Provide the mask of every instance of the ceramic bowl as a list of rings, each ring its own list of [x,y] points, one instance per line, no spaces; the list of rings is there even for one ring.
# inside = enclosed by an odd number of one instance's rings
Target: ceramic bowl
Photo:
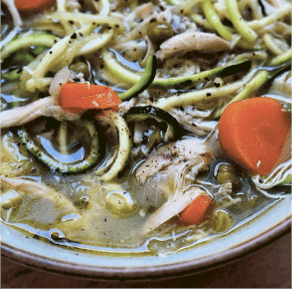
[[[135,280],[173,277],[186,275],[204,271],[241,257],[265,244],[270,242],[290,229],[291,221],[291,197],[285,194],[284,198],[265,211],[259,212],[257,216],[226,233],[222,235],[214,237],[190,248],[167,255],[161,256],[110,256],[106,254],[106,250],[98,254],[94,254],[89,251],[76,251],[60,246],[34,239],[27,236],[12,227],[5,224],[1,224],[2,250],[2,255],[10,259],[29,266],[46,270],[53,272],[63,273],[72,275],[107,280]]]

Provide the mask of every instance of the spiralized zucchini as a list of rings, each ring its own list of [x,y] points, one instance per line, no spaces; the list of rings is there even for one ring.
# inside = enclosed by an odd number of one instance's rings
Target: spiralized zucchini
[[[115,178],[118,174],[124,167],[127,161],[130,154],[131,143],[130,134],[127,124],[124,119],[123,117],[122,117],[117,113],[113,111],[106,111],[104,112],[106,116],[106,117],[110,119],[116,127],[118,131],[119,135],[119,145],[117,157],[109,170],[101,176],[102,180],[107,181],[109,181]],[[98,115],[96,116],[97,120],[101,117]]]

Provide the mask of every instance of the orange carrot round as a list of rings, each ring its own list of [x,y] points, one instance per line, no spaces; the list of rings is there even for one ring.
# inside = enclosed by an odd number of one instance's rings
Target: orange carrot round
[[[85,83],[65,83],[60,90],[59,97],[57,98],[58,104],[65,110],[70,111],[76,113],[84,111],[90,109],[104,109],[111,108],[116,110],[118,105],[121,101],[117,94],[113,91],[110,87]]]
[[[211,198],[203,194],[200,194],[199,196],[195,198],[193,202],[183,210],[180,214],[180,219],[183,223],[190,224],[198,224],[204,217],[208,215],[208,212],[211,207],[212,202]]]
[[[277,101],[273,99],[264,97],[258,97],[231,103],[224,111],[219,122],[218,128],[219,132],[219,138],[221,145],[229,156],[254,174],[268,175],[279,163],[286,143],[287,136],[290,132],[291,128],[291,123],[289,114],[283,110],[282,105]]]
[[[45,8],[45,7],[51,5],[49,4],[54,5],[56,1],[54,0],[15,0],[15,5],[17,8],[18,9],[24,11],[37,10]]]

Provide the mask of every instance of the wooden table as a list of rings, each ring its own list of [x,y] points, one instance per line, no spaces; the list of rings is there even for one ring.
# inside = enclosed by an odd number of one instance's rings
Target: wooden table
[[[2,258],[2,288],[160,288],[242,288],[291,288],[291,232],[242,259],[235,262],[210,271],[192,276],[163,281],[131,283],[127,282],[121,282],[111,283],[49,273],[32,269]]]

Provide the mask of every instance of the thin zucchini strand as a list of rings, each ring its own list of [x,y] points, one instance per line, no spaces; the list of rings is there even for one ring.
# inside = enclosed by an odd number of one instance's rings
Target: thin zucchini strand
[[[24,127],[16,129],[16,134],[24,145],[26,149],[40,161],[47,165],[54,171],[58,171],[64,173],[78,173],[86,170],[94,165],[98,161],[99,157],[99,146],[98,133],[94,124],[94,123],[88,120],[79,120],[78,122],[87,130],[90,136],[91,142],[90,148],[88,153],[86,157],[82,160],[77,162],[64,163],[60,160],[57,160],[44,150],[33,140],[28,132]]]
[[[247,25],[247,24],[243,19],[238,9],[237,3],[236,0],[225,0],[226,2],[226,6],[228,15],[233,25],[240,35],[245,39],[250,42],[254,42],[257,38],[258,36],[256,32],[251,28]]]
[[[155,77],[151,84],[151,87],[155,85],[165,87],[171,87],[185,83],[191,82],[197,84],[205,81],[205,77],[209,80],[215,79],[218,76],[223,75],[225,76],[234,74],[234,71],[247,71],[250,67],[250,61],[244,61],[236,64],[224,67],[217,68],[192,75],[166,78]],[[130,84],[136,84],[140,81],[141,77],[136,74],[125,68],[114,58],[108,53],[104,53],[103,56],[104,64],[105,68],[104,69],[116,78],[125,83]],[[123,100],[127,98],[122,97]]]
[[[65,31],[66,36],[67,35],[71,35],[70,34],[74,33],[74,29],[70,23],[68,21],[61,19],[60,21]],[[66,0],[57,0],[57,11],[61,13],[64,12],[66,12]]]
[[[127,161],[130,154],[131,142],[130,137],[130,133],[127,124],[124,119],[123,117],[122,117],[117,113],[113,111],[107,110],[109,111],[105,111],[106,115],[112,122],[116,127],[118,131],[119,135],[119,144],[118,155],[110,169],[106,173],[101,176],[102,180],[107,181],[109,181],[115,178],[118,174],[124,167]],[[95,117],[98,119],[99,117],[100,116]]]
[[[67,135],[68,125],[67,121],[62,121],[62,122],[59,128],[58,133],[58,139],[60,151],[63,155],[67,155],[68,154],[67,145]]]
[[[134,85],[139,82],[139,81],[141,77],[138,73],[134,73],[125,68],[121,65],[118,62],[113,56],[113,54],[106,51],[101,55],[103,55],[103,59],[104,69],[106,71],[112,76],[117,79],[122,81],[129,85]]]
[[[287,61],[289,61],[290,58],[291,60],[292,48],[291,48],[282,54],[274,58],[270,63],[270,65],[275,66],[279,65]]]
[[[157,64],[156,58],[154,55],[150,55],[147,60],[147,62],[145,70],[142,75],[139,81],[130,89],[123,93],[119,93],[119,98],[122,100],[127,100],[131,98],[136,96],[143,91],[152,83],[154,78],[156,74],[156,70]]]
[[[215,118],[220,117],[223,112],[227,106],[233,102],[245,99],[253,95],[260,88],[270,79],[290,67],[291,67],[291,60],[289,57],[288,59],[289,55],[287,52],[276,58],[269,64],[280,65],[279,67],[275,67],[274,69],[270,69],[274,67],[272,66],[268,67],[268,69],[264,67],[263,68],[258,70],[258,71],[252,80],[244,86],[243,90],[215,114]]]
[[[274,42],[274,39],[271,34],[267,33],[265,33],[263,37],[262,36],[263,41],[269,50],[273,53],[277,55],[279,55],[283,53],[282,49],[280,49],[278,45]]]
[[[249,22],[248,25],[251,28],[255,30],[258,30],[267,26],[273,23],[276,23],[278,19],[280,19],[287,16],[291,14],[291,10],[292,6],[290,3],[288,3],[279,8],[274,12],[263,18],[259,20],[254,20]]]
[[[193,21],[202,26],[206,29],[210,31],[216,31],[214,27],[204,18],[203,17],[202,15],[198,14],[192,14],[188,16],[193,20]]]
[[[100,9],[99,14],[101,16],[107,16],[109,14],[110,10],[110,4],[108,0],[101,0],[101,4],[102,8]],[[91,1],[93,5],[97,11],[99,10],[98,1],[94,0]]]
[[[21,49],[29,48],[30,46],[37,45],[43,45],[48,47],[52,47],[54,45],[56,38],[55,36],[48,34],[35,33],[33,34],[28,36],[22,37],[17,38],[13,40],[6,44],[2,50],[1,54],[2,60],[8,57],[13,53]]]
[[[217,68],[205,71],[192,75],[183,76],[167,78],[155,78],[153,82],[152,81],[152,85],[156,85],[166,87],[171,87],[191,82],[194,84],[198,84],[203,82],[206,81],[214,80],[215,78],[219,76],[224,77],[229,75],[233,75],[238,72],[241,72],[249,70],[251,66],[249,61],[243,61],[236,64]]]
[[[58,64],[60,58],[62,61],[62,56],[66,51],[71,41],[71,35],[68,35],[56,43],[50,50],[43,58],[33,73],[31,78],[27,84],[27,89],[30,93],[35,91],[37,87],[34,86],[32,82],[33,80],[44,77],[46,73],[50,68],[52,65],[56,65],[56,60]],[[84,35],[89,33],[90,32],[92,28],[91,27],[87,25],[76,32],[77,35],[81,34],[80,33]]]
[[[245,99],[254,94],[268,79],[268,71],[260,71],[245,87],[244,85],[244,89],[236,96],[230,101],[229,100],[228,104],[221,109],[215,114],[215,118],[221,116],[227,105],[231,104],[233,102],[240,100]]]
[[[213,27],[218,33],[221,37],[228,41],[231,41],[232,39],[232,33],[227,30],[222,23],[212,4],[210,0],[204,0],[202,4],[203,11],[207,20],[208,20]]]
[[[249,78],[223,86],[219,88],[207,88],[202,90],[190,92],[166,98],[160,98],[155,106],[156,106],[164,110],[168,110],[174,107],[185,106],[208,100],[215,99],[222,97],[225,97],[236,92],[239,89],[246,84]]]
[[[222,38],[228,41],[232,41],[233,39],[233,35],[227,28],[227,27],[223,25],[212,4],[210,0],[206,0],[202,2],[202,7],[206,18],[218,33]],[[242,39],[240,39],[237,44],[240,47],[248,49],[255,49],[254,45]]]

